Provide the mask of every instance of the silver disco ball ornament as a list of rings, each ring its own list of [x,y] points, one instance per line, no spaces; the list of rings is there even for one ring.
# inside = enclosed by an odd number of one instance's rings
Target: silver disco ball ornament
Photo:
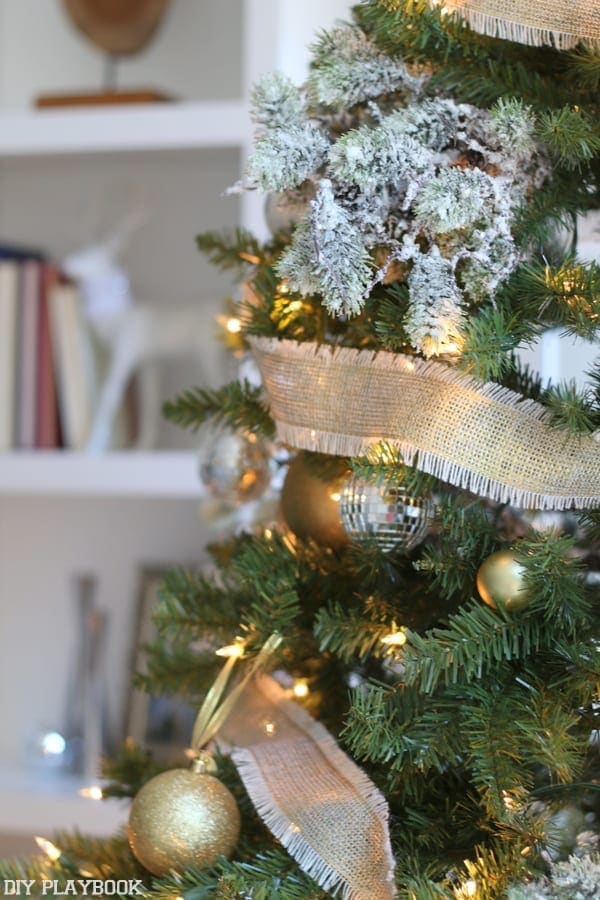
[[[199,473],[202,482],[213,497],[231,503],[238,503],[254,500],[261,496],[270,484],[269,460],[271,456],[264,444],[253,434],[244,434],[227,429],[221,429],[211,435],[201,449],[199,456]]]
[[[367,481],[357,476],[351,476],[343,488],[339,507],[341,520],[344,528],[351,540],[362,542],[374,541],[383,552],[409,551],[425,539],[434,517],[435,511],[434,501],[428,497],[413,497],[406,494],[404,486],[400,485],[379,484]]]

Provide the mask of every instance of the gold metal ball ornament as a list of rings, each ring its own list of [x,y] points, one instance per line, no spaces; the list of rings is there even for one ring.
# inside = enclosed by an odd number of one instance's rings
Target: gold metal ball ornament
[[[240,830],[240,814],[234,796],[219,780],[211,775],[184,769],[174,769],[160,774],[146,783],[133,800],[129,819],[128,836],[131,850],[140,863],[154,875],[161,876],[172,870],[182,872],[191,865],[203,867],[210,866],[219,855],[229,855],[237,842]]]
[[[306,540],[311,539],[319,544],[336,549],[348,544],[348,539],[341,522],[339,509],[342,487],[347,476],[345,472],[326,481],[311,472],[301,453],[290,464],[283,486],[281,496],[281,507],[284,519],[291,530],[297,537]]]
[[[495,553],[488,557],[479,568],[476,579],[477,589],[483,601],[493,609],[498,609],[498,602],[507,610],[511,612],[526,608],[531,600],[525,584],[525,569],[518,560],[514,552],[506,549]]]

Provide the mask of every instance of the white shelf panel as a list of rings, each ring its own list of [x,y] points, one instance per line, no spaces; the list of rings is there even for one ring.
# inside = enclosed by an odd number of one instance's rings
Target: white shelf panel
[[[78,829],[87,834],[102,836],[113,834],[126,822],[129,802],[112,799],[104,801],[87,799],[78,795],[78,789],[89,785],[77,777],[61,774],[27,772],[19,769],[2,767],[0,774],[0,831],[25,834],[34,834],[49,838],[58,830]]]
[[[62,451],[0,453],[0,495],[52,495],[75,496],[200,498],[204,493],[197,472],[197,456],[190,452],[141,452],[133,451],[113,452],[102,455],[92,455]]]
[[[219,101],[143,104],[88,108],[55,109],[0,113],[0,158],[77,153],[189,149],[241,146],[248,140],[249,122],[247,107],[243,102],[237,101]]]

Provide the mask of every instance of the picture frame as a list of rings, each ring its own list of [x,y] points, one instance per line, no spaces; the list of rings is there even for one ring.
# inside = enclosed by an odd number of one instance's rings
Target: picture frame
[[[189,743],[197,710],[179,698],[168,695],[152,695],[136,687],[133,678],[136,673],[147,674],[147,663],[144,648],[156,639],[156,628],[152,620],[152,613],[158,601],[158,592],[166,572],[177,564],[165,565],[159,566],[143,566],[138,577],[137,603],[132,644],[130,670],[130,688],[125,715],[125,737],[149,751],[157,761],[162,762],[182,758]]]

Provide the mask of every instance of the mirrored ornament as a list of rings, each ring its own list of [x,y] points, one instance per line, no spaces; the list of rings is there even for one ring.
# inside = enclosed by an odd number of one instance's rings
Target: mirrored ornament
[[[270,484],[269,455],[266,445],[254,434],[250,433],[246,434],[223,428],[211,434],[201,449],[199,456],[199,471],[202,482],[213,497],[227,502],[238,503],[254,500],[261,496]]]
[[[362,542],[374,541],[383,553],[411,550],[424,540],[431,526],[435,513],[435,504],[432,498],[426,496],[414,497],[407,494],[404,486],[370,482],[357,476],[352,476],[343,487],[340,503],[340,517],[345,530],[351,540]]]

